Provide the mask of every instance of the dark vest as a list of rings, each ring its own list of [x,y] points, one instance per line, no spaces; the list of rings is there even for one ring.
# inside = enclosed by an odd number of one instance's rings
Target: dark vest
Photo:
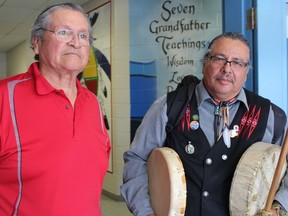
[[[231,124],[229,129],[233,129],[234,124],[240,127],[240,132],[238,136],[231,139],[231,147],[227,148],[221,137],[211,148],[201,126],[195,130],[190,129],[189,125],[192,120],[192,116],[199,115],[197,107],[197,100],[194,92],[189,105],[190,107],[190,121],[185,120],[185,114],[179,123],[178,127],[174,127],[171,132],[167,137],[165,145],[174,149],[179,155],[182,161],[185,171],[187,190],[187,199],[185,216],[229,216],[229,194],[233,175],[239,160],[248,147],[258,141],[261,141],[265,133],[270,107],[270,101],[259,96],[249,91],[245,90],[246,95],[249,108],[249,112],[241,101],[237,112]],[[190,154],[186,153],[185,148],[190,140],[194,148],[194,153]]]

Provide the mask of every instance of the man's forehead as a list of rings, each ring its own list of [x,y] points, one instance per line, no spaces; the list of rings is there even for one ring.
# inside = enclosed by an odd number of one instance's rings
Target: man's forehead
[[[83,30],[88,30],[89,23],[87,23],[87,20],[85,16],[80,12],[75,10],[64,8],[63,8],[53,12],[51,15],[52,18],[50,20],[49,26],[59,28],[59,27],[64,28],[68,28],[69,30],[71,26],[75,27],[75,26],[83,28],[85,26],[85,29]],[[85,22],[85,25],[82,25],[84,24]]]
[[[242,41],[238,39],[227,38],[223,37],[224,38],[220,38],[214,41],[213,46],[212,44],[211,49],[215,48],[213,47],[224,46],[227,44],[237,44],[237,46],[246,47],[249,51],[249,47]]]
[[[212,46],[211,47],[211,51],[223,50],[227,49],[231,51],[232,50],[236,50],[249,53],[249,48],[245,43],[240,40],[236,39],[225,38],[221,38],[217,40],[216,40]]]
[[[224,57],[222,58],[233,59],[238,59],[242,61],[249,61],[250,58],[249,47],[247,47],[247,45],[238,40],[237,40],[237,43],[225,43],[225,40],[221,41],[223,42],[213,44],[209,53],[211,54],[209,55],[216,55]],[[232,40],[235,41],[236,41],[236,40]]]

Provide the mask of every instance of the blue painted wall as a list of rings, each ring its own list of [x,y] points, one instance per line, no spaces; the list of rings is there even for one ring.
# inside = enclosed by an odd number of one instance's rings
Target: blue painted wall
[[[283,109],[288,113],[288,107],[287,100],[288,96],[287,79],[287,49],[286,26],[286,8],[287,0],[264,0],[266,1],[257,0],[257,28],[255,36],[257,41],[257,53],[258,59],[257,63],[258,73],[258,93],[263,96],[268,98]]]
[[[273,102],[281,107],[288,114],[288,89],[287,85],[288,81],[287,70],[287,50],[286,21],[286,7],[288,0],[254,0],[253,3],[256,8],[257,17],[255,30],[246,30],[246,13],[247,9],[252,7],[252,0],[223,0],[224,31],[238,31],[244,33],[250,42],[252,50],[252,62],[253,68],[250,72],[245,87],[264,97],[268,98]]]

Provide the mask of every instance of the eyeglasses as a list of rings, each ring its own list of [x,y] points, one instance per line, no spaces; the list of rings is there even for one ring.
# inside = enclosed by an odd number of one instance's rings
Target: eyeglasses
[[[60,29],[56,31],[49,30],[44,28],[40,28],[43,30],[54,33],[56,37],[56,39],[60,42],[68,43],[68,42],[72,41],[75,34],[72,30],[64,29]],[[82,46],[90,46],[90,37],[89,33],[88,33],[81,32],[77,34],[79,42]]]
[[[221,68],[227,64],[228,63],[229,63],[231,68],[236,71],[238,70],[242,70],[248,66],[249,66],[249,62],[245,63],[246,62],[237,61],[233,60],[235,61],[229,61],[224,58],[219,57],[215,56],[209,56],[210,59],[212,64],[220,68]]]

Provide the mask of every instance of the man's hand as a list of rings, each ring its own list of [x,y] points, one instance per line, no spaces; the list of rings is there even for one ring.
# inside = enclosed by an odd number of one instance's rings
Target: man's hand
[[[277,210],[272,208],[271,210],[272,216],[279,216],[279,213],[278,215]]]

